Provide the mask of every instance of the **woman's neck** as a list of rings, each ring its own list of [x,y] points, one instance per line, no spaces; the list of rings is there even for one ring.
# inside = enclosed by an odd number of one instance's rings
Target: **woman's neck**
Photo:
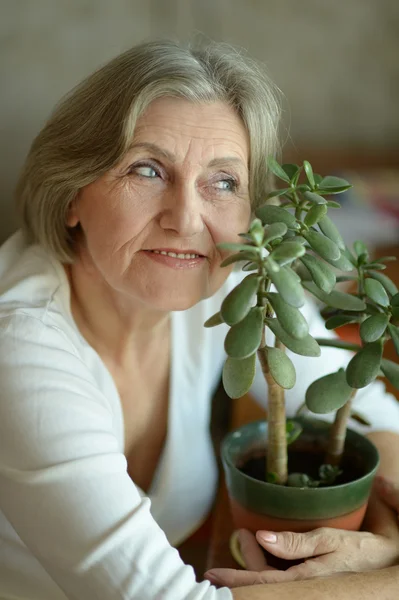
[[[83,336],[87,341],[101,356],[106,357],[116,365],[122,365],[136,354],[150,348],[159,339],[164,337],[169,328],[170,313],[148,309],[141,303],[120,294],[111,288],[94,269],[88,269],[82,261],[78,260],[74,264],[64,266],[70,285],[71,311],[77,326]]]

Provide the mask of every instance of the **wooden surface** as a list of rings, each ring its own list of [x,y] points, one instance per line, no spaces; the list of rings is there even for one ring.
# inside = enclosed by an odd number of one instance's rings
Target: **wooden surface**
[[[229,545],[229,537],[234,530],[224,478],[222,473],[218,494],[213,513],[213,521],[206,565],[207,569],[219,567],[234,568],[239,568],[230,554]],[[241,399],[233,401],[230,425],[229,429],[232,430],[249,422],[265,418],[265,413],[250,396],[246,395]],[[399,261],[387,263],[387,268],[384,272],[399,286]],[[379,249],[375,256],[394,255],[399,258],[399,246],[391,247]],[[386,348],[385,357],[397,362],[398,358],[392,343],[388,343]],[[399,392],[387,382],[387,391],[394,393],[399,401]]]

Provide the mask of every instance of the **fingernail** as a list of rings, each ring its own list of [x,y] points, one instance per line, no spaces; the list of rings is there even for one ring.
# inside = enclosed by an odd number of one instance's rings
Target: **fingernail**
[[[218,576],[213,573],[212,571],[209,571],[204,574],[204,578],[208,579],[212,584],[217,585],[221,585],[222,583]]]
[[[277,541],[277,535],[273,533],[269,532],[257,532],[257,536],[263,541],[269,543],[276,543]]]

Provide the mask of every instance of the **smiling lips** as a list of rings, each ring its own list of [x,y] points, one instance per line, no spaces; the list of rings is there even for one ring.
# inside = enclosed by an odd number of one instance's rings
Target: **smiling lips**
[[[159,254],[164,256],[168,256],[173,258],[184,259],[197,259],[205,256],[191,249],[184,252],[173,250],[155,249],[147,250],[147,251],[155,254]]]
[[[154,261],[162,264],[171,268],[179,270],[184,269],[192,269],[198,267],[204,263],[206,257],[191,249],[185,252],[163,249],[151,249],[143,251],[146,256]]]

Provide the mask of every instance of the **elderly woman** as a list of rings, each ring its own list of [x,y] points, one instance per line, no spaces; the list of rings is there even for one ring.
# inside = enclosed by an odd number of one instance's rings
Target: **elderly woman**
[[[253,538],[248,540],[249,581],[231,580],[231,573],[208,574],[216,583],[244,586],[233,590],[196,581],[191,567],[184,565],[173,546],[189,536],[208,515],[214,496],[217,475],[209,434],[210,398],[223,366],[223,331],[203,329],[203,323],[240,275],[219,267],[223,257],[216,244],[233,240],[248,225],[254,205],[263,199],[267,186],[265,156],[275,153],[278,110],[271,84],[251,62],[218,44],[193,52],[173,43],[150,43],[133,48],[99,70],[75,89],[59,106],[32,145],[16,194],[24,226],[0,249],[0,597],[25,600],[128,600],[218,600],[292,597],[292,584],[307,595],[311,592],[324,599],[329,589],[319,580],[264,586],[242,585],[267,580],[268,571],[259,562]],[[398,530],[390,508],[376,502],[370,518],[374,533],[342,534],[343,546],[331,548],[332,532],[323,574],[390,566],[399,556]],[[381,451],[383,472],[399,480],[399,468],[387,462],[399,446],[399,407],[377,384],[359,396],[379,432],[372,434]],[[336,598],[374,598],[376,589],[398,585],[398,571],[391,569],[333,580]],[[314,371],[301,372],[302,380],[289,398],[290,411],[301,402],[306,385],[338,359],[330,349],[321,361],[315,361]],[[313,331],[322,326],[313,310]],[[324,552],[307,546],[307,556]]]

